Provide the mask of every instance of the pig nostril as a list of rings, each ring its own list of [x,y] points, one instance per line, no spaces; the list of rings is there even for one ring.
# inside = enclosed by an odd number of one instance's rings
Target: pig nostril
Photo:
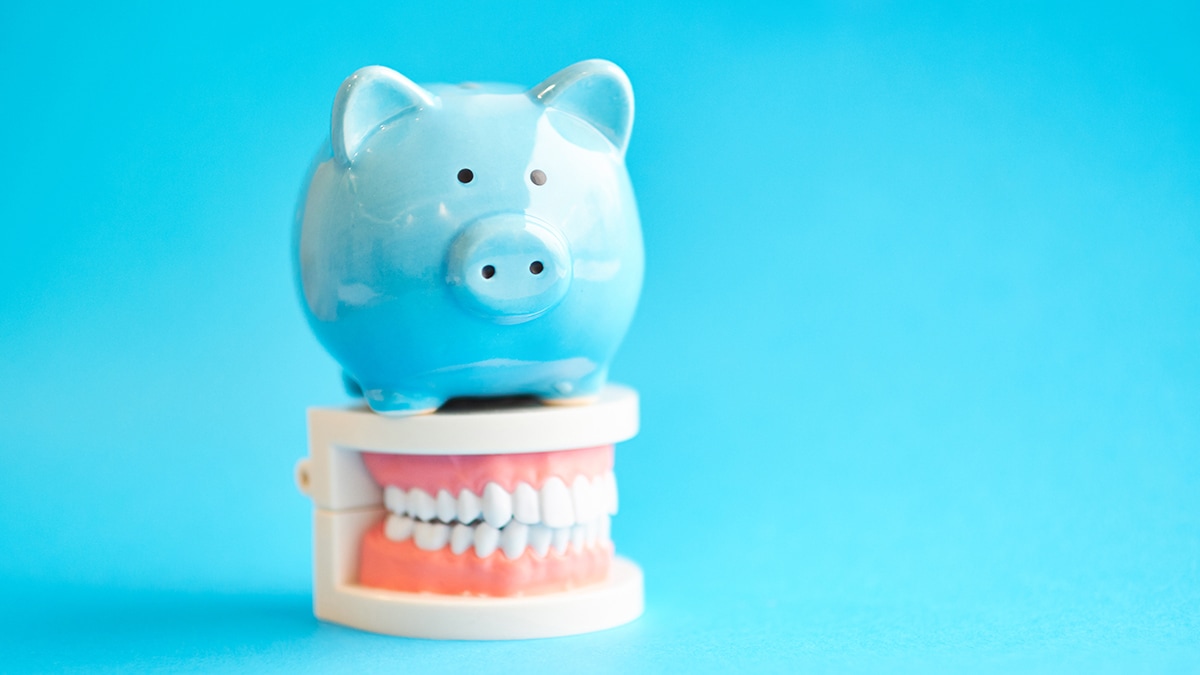
[[[492,278],[495,274],[495,270],[494,266],[490,265],[486,265],[481,269],[481,274],[483,278],[488,279]]]
[[[535,275],[539,275],[544,269],[544,264],[540,261],[534,261],[529,268],[531,273]]]

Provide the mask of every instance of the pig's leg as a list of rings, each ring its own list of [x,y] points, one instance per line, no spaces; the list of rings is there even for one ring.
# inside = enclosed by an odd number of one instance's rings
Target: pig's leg
[[[581,378],[556,384],[551,391],[538,395],[545,404],[552,405],[586,405],[596,401],[607,380],[607,368],[600,368]]]
[[[365,386],[361,389],[367,402],[373,411],[390,416],[408,416],[433,413],[445,402],[445,398],[434,393],[417,389],[407,389],[403,390],[376,388]]]

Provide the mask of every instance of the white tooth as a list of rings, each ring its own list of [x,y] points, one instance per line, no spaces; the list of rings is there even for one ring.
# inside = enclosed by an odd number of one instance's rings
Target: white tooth
[[[618,511],[618,494],[615,475],[611,470],[605,474],[601,483],[601,501],[606,511],[609,515],[616,515]]]
[[[607,484],[607,474],[601,474],[591,478],[593,500],[596,513],[607,513],[609,498]]]
[[[597,542],[599,531],[598,523],[590,522],[585,525],[586,543],[588,547],[594,546]]]
[[[511,522],[501,530],[500,539],[500,546],[505,556],[510,560],[514,560],[521,556],[528,543],[529,526],[519,522]]]
[[[547,553],[551,545],[554,530],[542,525],[534,525],[529,528],[528,540],[528,544],[538,558],[544,557]]]
[[[490,526],[498,529],[506,525],[512,519],[512,498],[510,494],[497,484],[490,481],[484,488],[482,503],[482,510],[484,518]]]
[[[586,542],[586,526],[582,525],[576,525],[570,528],[572,548],[577,552],[581,551],[584,549]]]
[[[571,495],[564,482],[559,477],[550,477],[543,485],[540,492],[541,519],[542,523],[550,527],[563,527],[572,525],[575,521]]]
[[[463,523],[470,523],[481,516],[481,505],[480,498],[471,491],[466,489],[462,489],[459,494],[456,514],[459,521]]]
[[[540,522],[538,493],[532,486],[524,482],[519,482],[514,490],[513,495],[513,517],[520,522],[531,525],[536,524]]]
[[[436,515],[436,503],[433,497],[419,488],[413,488],[408,492],[406,500],[407,512],[411,515],[418,519],[426,521],[433,520]]]
[[[475,526],[474,543],[475,554],[480,558],[486,558],[496,551],[500,538],[500,531],[484,521]]]
[[[611,542],[611,517],[606,515],[601,515],[597,521],[598,533],[598,537],[601,542]]]
[[[417,522],[414,529],[413,538],[415,545],[422,550],[431,551],[439,550],[447,544],[450,534],[449,526],[441,523],[431,522]]]
[[[385,489],[384,494],[386,507],[389,512],[401,515],[405,514],[405,506],[406,496],[405,491],[398,487],[389,485]]]
[[[571,535],[571,528],[552,528],[553,540],[552,544],[555,551],[560,555],[565,554],[570,543]]]
[[[586,522],[592,520],[595,516],[595,502],[593,489],[590,481],[582,475],[578,475],[573,481],[571,488],[572,500],[576,522]]]
[[[410,518],[402,515],[390,514],[387,519],[385,525],[385,535],[389,540],[396,541],[406,541],[412,534],[414,525],[414,521]]]
[[[443,489],[438,492],[436,500],[436,505],[437,519],[443,522],[449,523],[455,520],[457,507],[456,499],[448,491]]]
[[[456,555],[461,554],[471,547],[474,537],[473,527],[462,523],[456,523],[451,530],[450,541],[451,551]]]

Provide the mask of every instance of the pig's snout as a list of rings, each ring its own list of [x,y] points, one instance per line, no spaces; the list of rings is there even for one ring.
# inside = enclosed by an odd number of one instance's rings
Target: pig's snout
[[[515,323],[532,319],[551,309],[563,299],[571,282],[571,258],[565,241],[555,229],[537,219],[521,214],[501,214],[480,219],[467,226],[454,241],[450,250],[447,269],[447,280],[460,302],[473,312],[503,323]]]

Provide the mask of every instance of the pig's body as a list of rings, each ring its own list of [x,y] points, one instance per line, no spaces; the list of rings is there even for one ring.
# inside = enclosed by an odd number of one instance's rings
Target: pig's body
[[[530,91],[504,85],[433,86],[422,89],[386,68],[365,69],[346,81],[335,105],[331,150],[315,164],[297,219],[299,270],[306,314],[316,335],[376,411],[405,415],[435,409],[451,397],[531,394],[552,402],[585,399],[603,387],[611,360],[631,321],[642,283],[643,255],[639,220],[623,156],[632,119],[632,96],[623,73],[608,62],[590,61],[570,67]]]

